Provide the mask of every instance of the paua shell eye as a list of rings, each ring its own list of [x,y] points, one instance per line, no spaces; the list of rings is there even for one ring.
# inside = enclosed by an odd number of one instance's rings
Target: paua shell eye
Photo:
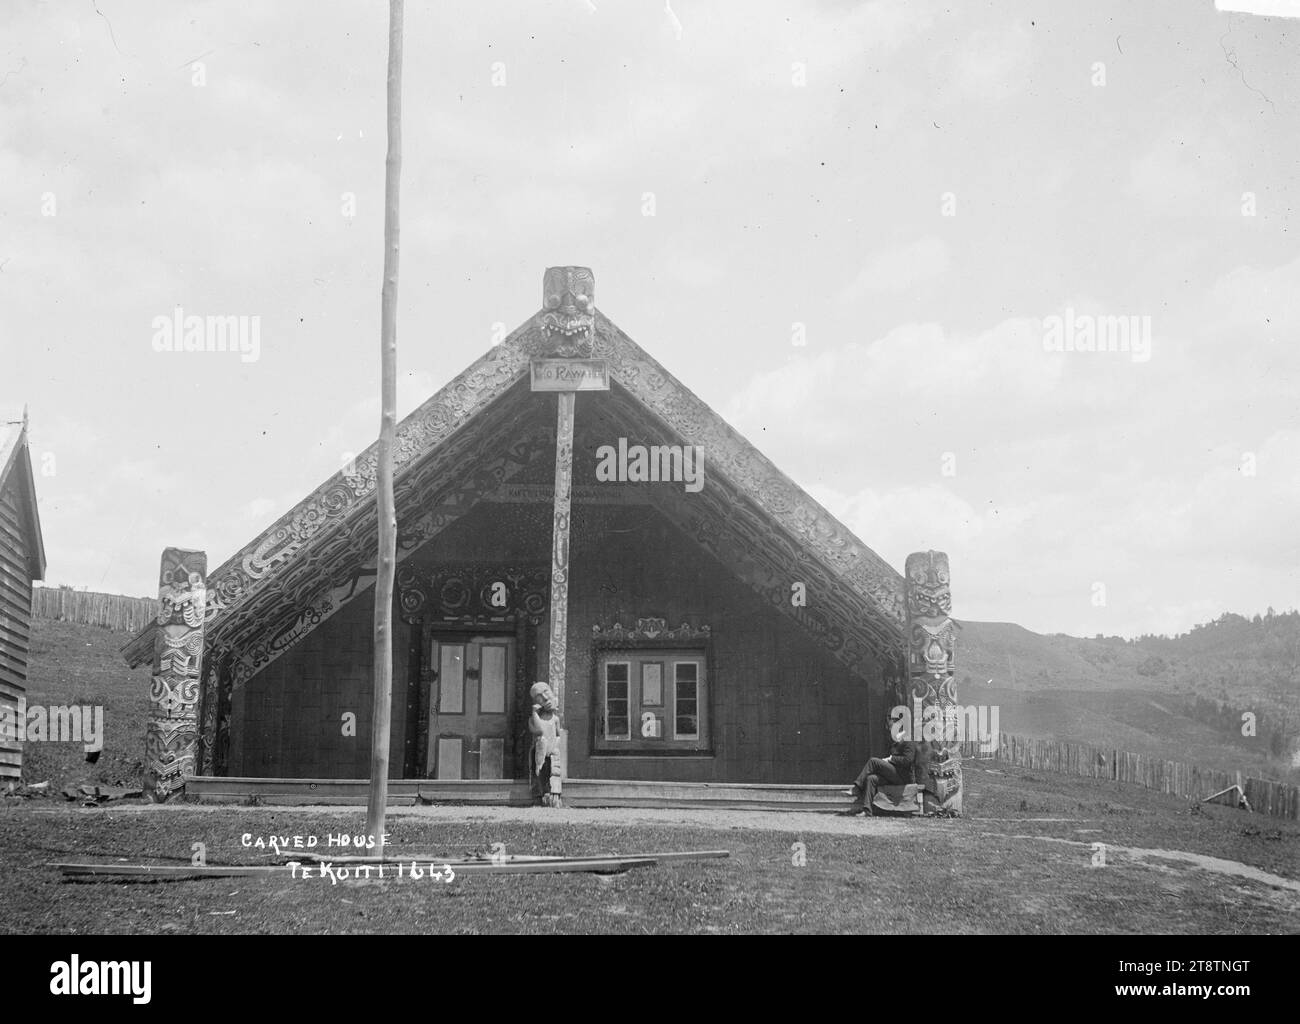
[[[585,310],[590,304],[590,298],[585,294],[579,294],[576,298],[576,304]]]
[[[552,295],[547,296],[546,303],[547,308],[552,309],[557,309],[560,304],[560,297],[557,295],[552,294]]]

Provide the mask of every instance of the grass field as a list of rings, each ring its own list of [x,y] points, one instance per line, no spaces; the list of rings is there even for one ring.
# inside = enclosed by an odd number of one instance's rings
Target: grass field
[[[209,879],[194,881],[66,882],[47,864],[60,861],[114,860],[186,863],[196,842],[204,843],[209,863],[272,863],[270,853],[242,847],[241,834],[319,835],[363,829],[362,809],[174,806],[85,810],[42,801],[0,810],[0,931],[74,933],[359,933],[639,932],[1292,933],[1300,930],[1300,827],[1218,806],[1193,810],[1181,801],[1132,787],[972,765],[966,818],[906,820],[763,812],[418,808],[389,813],[395,850],[456,856],[505,844],[506,853],[569,854],[728,848],[728,860],[664,864],[605,879],[590,875],[461,877],[451,884],[404,880]],[[1094,866],[1096,843],[1105,843],[1105,866]],[[801,843],[807,865],[794,863]]]
[[[72,743],[26,743],[23,749],[25,783],[50,781],[52,790],[81,783],[139,787],[143,782],[145,721],[148,713],[149,667],[129,669],[117,652],[130,635],[98,627],[38,618],[33,621],[32,649],[26,697],[29,704],[104,706],[104,747],[96,764],[86,763],[83,745]]]

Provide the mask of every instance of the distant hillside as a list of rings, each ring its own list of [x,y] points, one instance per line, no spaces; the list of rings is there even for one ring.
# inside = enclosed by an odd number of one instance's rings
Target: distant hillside
[[[1143,682],[1136,674],[1136,667],[1103,662],[1095,654],[1091,659],[1089,646],[1105,642],[1084,640],[1059,634],[1047,636],[1035,633],[1013,623],[962,621],[957,640],[957,663],[959,684],[972,680],[1006,689],[1106,689],[1131,687]]]
[[[1011,623],[961,622],[957,653],[958,693],[965,703],[1001,703],[1004,732],[1104,744],[1229,770],[1244,766],[1277,779],[1300,776],[1300,612],[1247,618],[1229,614],[1177,637],[1089,638],[1037,634]],[[1243,714],[1252,714],[1254,735],[1243,735]]]

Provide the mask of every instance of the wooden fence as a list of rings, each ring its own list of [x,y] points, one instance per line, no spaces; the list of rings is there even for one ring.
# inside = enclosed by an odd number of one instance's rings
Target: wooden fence
[[[34,587],[33,592],[33,617],[98,626],[118,631],[137,632],[155,618],[158,608],[158,600],[151,598],[136,598],[59,588]]]
[[[1300,786],[1275,781],[1245,778],[1241,774],[1202,768],[1183,763],[1087,744],[1028,738],[1001,734],[998,749],[991,756],[1001,762],[1022,767],[1140,785],[1153,790],[1190,799],[1202,800],[1234,785],[1241,785],[1254,812],[1295,820],[1300,818]],[[977,742],[962,743],[962,757],[990,757]],[[1235,796],[1223,798],[1223,802],[1232,802]]]

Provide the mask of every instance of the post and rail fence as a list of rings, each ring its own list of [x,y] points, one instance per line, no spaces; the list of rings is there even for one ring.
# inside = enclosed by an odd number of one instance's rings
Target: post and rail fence
[[[962,759],[991,759],[1014,766],[1111,781],[1133,783],[1155,791],[1200,801],[1239,785],[1253,812],[1294,820],[1300,819],[1300,786],[1245,776],[1241,773],[1201,768],[1185,763],[1088,744],[1017,736],[1001,733],[996,752],[983,751],[978,740],[962,743]],[[1222,797],[1222,802],[1235,802],[1235,794]]]

